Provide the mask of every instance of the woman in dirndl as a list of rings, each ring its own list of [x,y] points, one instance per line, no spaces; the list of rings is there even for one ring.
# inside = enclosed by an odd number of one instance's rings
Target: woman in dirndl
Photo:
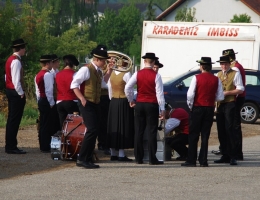
[[[126,84],[131,77],[131,72],[126,72],[116,71],[114,70],[111,75],[109,81],[108,79],[108,84],[109,96],[111,100],[110,103],[108,117],[107,145],[107,146],[111,151],[111,156],[110,161],[123,161],[128,162],[133,160],[127,157],[125,153],[124,149],[134,148],[134,109],[129,106],[129,103],[125,95],[124,90]]]

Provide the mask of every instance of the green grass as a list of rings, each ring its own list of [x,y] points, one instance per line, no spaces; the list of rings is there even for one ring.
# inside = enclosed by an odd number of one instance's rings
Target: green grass
[[[24,127],[32,125],[36,125],[36,120],[38,117],[38,113],[37,104],[35,100],[31,100],[27,99],[27,100],[24,111],[22,119],[20,126],[20,127]],[[7,120],[3,113],[0,113],[0,126],[1,128],[5,127],[6,123],[6,119]]]

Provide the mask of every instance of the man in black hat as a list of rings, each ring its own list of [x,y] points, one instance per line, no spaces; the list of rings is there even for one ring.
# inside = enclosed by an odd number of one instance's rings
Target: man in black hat
[[[71,89],[73,89],[75,93],[79,100],[79,109],[81,114],[83,118],[84,123],[87,127],[87,131],[84,137],[76,164],[77,166],[86,168],[91,169],[99,168],[99,165],[95,165],[92,161],[92,157],[95,146],[97,136],[98,132],[98,112],[101,93],[101,84],[103,77],[102,73],[101,68],[105,65],[108,58],[107,50],[100,46],[92,51],[93,55],[92,62],[87,66],[82,66],[73,78],[71,85]],[[108,80],[107,73],[104,78],[104,79]],[[80,91],[79,87],[82,89]]]
[[[188,155],[187,159],[185,163],[181,164],[181,166],[194,167],[196,166],[197,154],[197,149],[199,137],[201,134],[201,147],[198,159],[201,167],[208,167],[207,153],[208,155],[208,141],[210,134],[211,129],[213,122],[215,101],[219,101],[224,99],[224,96],[221,82],[219,78],[215,76],[211,73],[212,66],[211,57],[200,57],[202,59],[195,61],[199,63],[200,67],[201,74],[196,75],[192,78],[191,83],[189,89],[187,93],[187,102],[191,112],[190,114],[189,131],[189,139]]]
[[[218,103],[216,116],[217,124],[218,135],[222,152],[222,157],[218,160],[213,161],[216,163],[230,163],[230,165],[238,165],[236,160],[237,156],[236,136],[234,132],[235,104],[236,96],[244,92],[244,88],[242,80],[240,73],[230,68],[231,62],[229,56],[221,56],[219,62],[222,69],[217,75],[221,80],[225,98],[223,101],[219,101]]]
[[[26,100],[25,94],[24,92],[25,88],[24,84],[23,67],[21,61],[21,57],[25,55],[26,49],[25,50],[26,44],[23,39],[17,39],[12,42],[13,53],[7,60],[5,66],[6,91],[6,95],[8,100],[8,116],[6,126],[6,135],[5,137],[6,141],[5,148],[5,152],[9,154],[25,154],[26,152],[22,150],[17,148],[17,135],[19,127],[22,117]]]
[[[242,139],[243,141],[242,135],[241,122],[240,111],[245,101],[245,95],[246,91],[244,89],[243,93],[239,94],[236,98],[235,105],[236,103],[234,129],[234,130],[237,136],[237,160],[243,160]],[[236,60],[236,56],[237,52],[235,53],[233,49],[227,49],[222,51],[222,55],[225,56],[223,55],[229,56],[231,63],[230,67],[234,70],[240,72],[242,79],[243,85],[245,88],[245,71],[242,65]],[[221,154],[221,145],[218,151],[211,151],[216,154],[216,155]]]
[[[158,61],[160,60],[156,60],[154,66],[153,65],[153,69],[157,74],[159,70],[159,69],[163,67],[163,64]]]
[[[160,115],[160,119],[163,120],[165,113],[165,102],[163,90],[163,85],[162,80],[160,74],[155,72],[153,69],[156,60],[158,60],[154,53],[146,53],[143,57],[145,66],[141,71],[135,72],[128,82],[125,87],[125,93],[127,97],[131,107],[135,107],[135,142],[134,147],[135,159],[137,164],[142,164],[144,155],[143,140],[144,132],[147,131],[148,133],[149,165],[154,165],[163,164],[163,161],[159,161],[156,156],[157,148],[157,137],[158,119],[159,113],[158,104],[161,111]],[[137,98],[135,103],[134,98],[133,88],[136,83],[137,87]]]
[[[41,70],[39,72],[35,77],[35,84],[38,107],[40,114],[39,139],[40,149],[42,153],[49,153],[50,151],[50,147],[51,137],[54,133],[52,132],[53,128],[52,110],[55,104],[55,103],[53,95],[54,75],[49,72],[52,68],[52,56],[50,55],[42,55],[40,59]]]

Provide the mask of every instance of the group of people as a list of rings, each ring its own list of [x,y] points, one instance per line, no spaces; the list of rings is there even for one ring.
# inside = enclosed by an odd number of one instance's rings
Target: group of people
[[[144,62],[144,68],[132,74],[119,68],[124,68],[124,60],[114,71],[115,59],[109,56],[105,45],[99,45],[91,51],[93,57],[90,63],[82,67],[76,73],[74,68],[80,64],[77,58],[71,54],[63,56],[63,69],[59,72],[60,58],[56,55],[42,55],[39,61],[42,68],[35,77],[35,84],[38,107],[40,114],[39,144],[41,152],[45,153],[50,152],[51,136],[57,131],[62,129],[62,125],[68,114],[79,112],[87,129],[82,142],[76,165],[90,169],[99,168],[99,165],[93,163],[92,158],[98,136],[98,148],[111,156],[110,161],[134,161],[125,155],[125,149],[134,148],[135,163],[142,164],[144,155],[143,141],[144,133],[148,133],[149,164],[154,165],[163,164],[163,161],[159,161],[156,156],[158,119],[163,120],[168,119],[164,129],[167,136],[172,130],[176,132],[173,137],[166,137],[165,143],[178,152],[180,156],[177,160],[186,160],[181,166],[196,166],[198,141],[201,133],[201,147],[198,159],[201,167],[208,166],[207,154],[208,150],[208,141],[215,111],[216,112],[217,128],[222,155],[221,159],[214,161],[216,163],[229,163],[233,166],[237,164],[237,159],[243,159],[242,144],[242,135],[239,111],[244,101],[245,73],[242,66],[236,61],[233,49],[224,50],[219,60],[222,70],[215,76],[210,73],[213,64],[210,57],[202,57],[198,61],[202,73],[193,77],[187,96],[187,102],[190,109],[190,115],[182,108],[172,108],[169,104],[165,103],[162,78],[158,72],[159,68],[164,67],[154,53],[147,53],[143,56]],[[26,152],[17,147],[17,134],[26,100],[23,79],[23,69],[20,58],[25,54],[26,43],[22,39],[14,40],[12,45],[13,53],[6,62],[6,93],[8,100],[8,118],[6,126],[6,141],[5,152],[13,154],[25,154]],[[134,89],[137,85],[137,97],[134,96]]]

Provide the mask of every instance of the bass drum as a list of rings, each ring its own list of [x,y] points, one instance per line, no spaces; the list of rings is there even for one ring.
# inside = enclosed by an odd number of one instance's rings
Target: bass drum
[[[83,118],[80,116],[76,114],[68,114],[68,115],[65,121],[64,121],[61,134],[60,139],[60,158],[63,160],[76,160],[79,153],[81,147],[82,141],[87,131],[87,129],[83,122]],[[55,142],[58,143],[59,143],[59,142]]]

